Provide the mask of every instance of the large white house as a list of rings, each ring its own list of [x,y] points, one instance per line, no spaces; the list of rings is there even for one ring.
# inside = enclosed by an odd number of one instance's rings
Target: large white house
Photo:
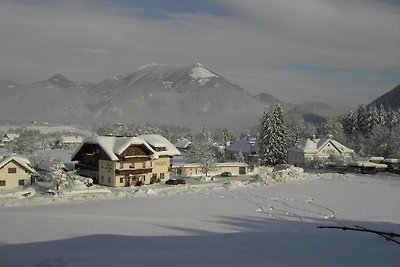
[[[288,163],[296,166],[305,167],[308,162],[315,160],[328,161],[332,156],[338,158],[345,160],[353,157],[355,154],[354,150],[349,148],[331,138],[333,137],[329,135],[323,138],[315,138],[315,136],[301,141],[294,146],[288,149]]]
[[[149,184],[157,180],[166,181],[170,176],[171,157],[181,154],[167,139],[160,135],[141,135],[136,137],[118,137],[94,136],[86,139],[82,145],[72,157],[72,161],[78,161],[77,168],[80,175],[89,177],[99,184],[115,187],[127,187],[144,184]]]

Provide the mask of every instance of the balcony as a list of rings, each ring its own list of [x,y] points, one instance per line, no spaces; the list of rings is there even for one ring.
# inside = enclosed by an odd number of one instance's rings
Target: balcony
[[[83,169],[87,170],[98,171],[98,166],[92,165],[87,165],[82,163],[78,163],[74,165],[77,167],[75,168],[79,169]]]
[[[140,168],[132,169],[134,168],[130,168],[128,169],[117,169],[115,170],[116,174],[124,175],[128,175],[130,174],[134,175],[143,174],[151,173],[152,172],[152,168]]]

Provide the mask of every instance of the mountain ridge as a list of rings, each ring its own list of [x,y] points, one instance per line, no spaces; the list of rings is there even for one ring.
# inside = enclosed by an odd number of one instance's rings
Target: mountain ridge
[[[239,86],[230,82],[220,75],[199,63],[188,66],[174,66],[163,64],[151,63],[97,83],[93,83],[84,81],[74,82],[57,73],[47,80],[35,82],[27,85],[11,84],[2,85],[0,81],[0,90],[4,96],[0,100],[0,111],[3,117],[11,119],[34,120],[40,120],[72,123],[109,122],[152,122],[200,127],[204,125],[211,127],[243,128],[257,125],[266,105],[280,103],[289,109],[294,106],[285,103],[271,95],[264,93],[254,96]]]

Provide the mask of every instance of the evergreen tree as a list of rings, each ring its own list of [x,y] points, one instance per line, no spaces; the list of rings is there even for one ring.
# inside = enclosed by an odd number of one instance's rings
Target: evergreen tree
[[[353,111],[350,111],[346,118],[344,119],[343,126],[345,134],[351,139],[354,139],[355,136],[357,131],[357,118]]]
[[[357,130],[361,135],[365,136],[370,132],[371,128],[371,118],[370,118],[366,108],[364,105],[360,105],[358,110],[357,111]]]
[[[267,160],[268,156],[270,153],[270,146],[272,129],[271,127],[270,114],[268,108],[268,106],[266,106],[261,123],[260,128],[260,135],[259,133],[260,139],[260,148],[259,153],[260,161],[261,165],[267,165]]]
[[[386,122],[386,127],[390,129],[388,130],[391,130],[396,126],[399,124],[398,115],[397,113],[390,109],[389,110],[387,113]]]
[[[282,164],[287,163],[287,146],[286,135],[285,116],[283,112],[282,108],[279,103],[274,109],[272,113],[271,121],[273,126],[275,139],[275,142],[272,142],[271,149],[272,154],[271,163],[274,164]]]
[[[278,104],[273,109],[272,113],[269,112],[267,107],[264,113],[260,129],[260,157],[261,165],[271,165],[282,164],[287,162],[287,145],[286,134],[285,117],[283,113],[282,107]]]
[[[387,114],[385,110],[383,105],[381,103],[379,110],[378,109],[378,114],[377,123],[380,125],[384,125],[386,122],[386,118]]]

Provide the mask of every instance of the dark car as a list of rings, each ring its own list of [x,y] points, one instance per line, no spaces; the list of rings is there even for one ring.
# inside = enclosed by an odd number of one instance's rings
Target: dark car
[[[221,176],[226,177],[231,177],[232,175],[232,173],[230,172],[225,172],[221,173]]]
[[[186,180],[182,178],[179,178],[175,179],[168,179],[165,183],[165,184],[172,185],[186,184]]]

